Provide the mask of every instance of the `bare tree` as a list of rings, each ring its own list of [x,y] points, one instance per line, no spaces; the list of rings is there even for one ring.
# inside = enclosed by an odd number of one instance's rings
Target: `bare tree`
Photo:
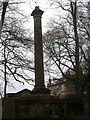
[[[1,37],[1,32],[3,25],[5,17],[6,11],[8,4],[8,2],[1,2],[1,5],[0,6],[2,10],[0,11],[2,11],[1,14],[0,27],[0,39]]]
[[[33,80],[30,74],[34,72],[33,61],[32,62],[32,57],[29,56],[33,54],[32,51],[32,46],[33,44],[32,39],[30,35],[30,31],[29,33],[28,30],[25,29],[23,25],[26,20],[24,19],[26,19],[22,11],[19,11],[19,9],[14,9],[18,7],[14,5],[18,3],[10,3],[8,6],[8,10],[5,19],[3,19],[4,21],[1,37],[0,46],[1,44],[1,49],[0,53],[1,55],[1,59],[0,66],[2,66],[1,73],[3,75],[5,75],[0,79],[5,82],[4,91],[4,97],[6,97],[6,88],[8,84],[13,83],[14,79],[15,80],[23,84],[24,84],[24,80],[25,81],[30,84],[30,81],[34,81]],[[18,4],[20,5],[19,2]],[[3,68],[4,66],[4,70]]]
[[[74,2],[70,1],[61,2],[57,0],[53,0],[53,4],[58,10],[58,11],[62,9],[65,13],[65,15],[60,16],[60,14],[58,14],[59,17],[59,21],[53,20],[52,30],[48,31],[45,35],[44,41],[45,43],[45,50],[47,57],[48,55],[49,61],[51,58],[52,62],[51,63],[54,67],[54,69],[56,65],[57,67],[60,72],[60,77],[62,72],[63,77],[69,80],[73,81],[73,82],[75,86],[76,94],[81,97],[82,96],[83,96],[85,84],[86,84],[85,77],[86,79],[85,73],[83,68],[84,66],[84,61],[86,57],[85,54],[85,52],[87,48],[87,42],[89,41],[84,38],[88,38],[87,25],[88,24],[84,24],[86,21],[85,17],[86,11],[87,8],[85,6],[83,2],[75,1]],[[82,13],[81,9],[81,5],[83,5],[84,10],[83,11]],[[86,49],[83,49],[84,48]]]

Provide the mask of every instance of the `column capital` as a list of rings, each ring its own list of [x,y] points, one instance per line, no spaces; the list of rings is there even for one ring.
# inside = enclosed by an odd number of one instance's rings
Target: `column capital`
[[[40,11],[39,6],[36,6],[32,13],[31,12],[31,16],[35,16],[33,17],[38,16],[43,16],[41,15],[45,12],[41,10]]]

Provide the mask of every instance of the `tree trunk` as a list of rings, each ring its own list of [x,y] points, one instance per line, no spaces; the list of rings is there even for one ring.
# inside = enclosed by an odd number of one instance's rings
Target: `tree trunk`
[[[71,2],[71,12],[73,19],[74,32],[75,40],[75,67],[76,81],[76,92],[77,96],[80,96],[80,90],[81,86],[80,81],[80,73],[79,75],[80,71],[79,56],[79,41],[77,29],[77,2]]]
[[[4,78],[5,82],[4,87],[4,97],[6,97],[6,90],[7,84],[6,71],[6,66],[7,62],[6,55],[6,44],[5,42],[4,49],[4,62],[5,60],[4,65]]]

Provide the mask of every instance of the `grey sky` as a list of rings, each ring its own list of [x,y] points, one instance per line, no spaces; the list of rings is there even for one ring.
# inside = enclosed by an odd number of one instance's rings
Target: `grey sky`
[[[42,11],[43,9],[44,13],[42,17],[42,23],[43,31],[46,31],[48,27],[47,24],[48,23],[50,18],[53,17],[55,17],[53,16],[57,13],[56,9],[52,9],[49,4],[48,0],[23,0],[21,1],[26,1],[24,2],[26,3],[21,5],[21,9],[24,10],[25,14],[29,16],[30,19],[28,23],[27,24],[28,28],[34,29],[33,28],[33,24],[34,26],[33,21],[33,17],[31,15],[32,12],[35,8],[35,6],[39,6]],[[15,90],[16,92],[17,90],[23,88],[23,85],[18,84],[20,83],[15,82],[15,84],[14,82],[15,86],[17,86]],[[11,91],[13,91],[14,89],[11,90],[10,85],[8,88],[8,92]],[[29,88],[29,84],[28,86],[26,82],[25,84],[24,88],[25,87]],[[4,0],[0,0],[0,1],[4,1],[5,3],[5,0]],[[82,0],[85,2],[86,0]],[[6,0],[6,1],[10,1],[9,0]],[[14,0],[10,0],[11,1],[12,1]],[[65,0],[60,0],[63,1]],[[73,1],[75,0],[71,0]],[[90,1],[88,0],[86,1]]]

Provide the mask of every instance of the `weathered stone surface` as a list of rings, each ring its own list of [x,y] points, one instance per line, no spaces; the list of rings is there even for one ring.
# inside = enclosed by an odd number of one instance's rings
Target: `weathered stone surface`
[[[39,119],[41,118],[45,119],[45,118],[47,119],[51,118],[49,119],[55,118],[53,119],[61,118],[62,104],[60,100],[54,97],[52,97],[49,95],[44,95],[38,94],[40,95],[32,95],[26,98],[27,97],[18,97],[8,98],[4,99],[3,110],[3,119],[26,119],[35,118]]]
[[[43,94],[48,93],[49,93],[49,89],[48,91],[45,87],[44,74],[43,56],[43,51],[42,36],[42,24],[41,19],[43,12],[44,11],[40,10],[38,6],[36,6],[31,15],[33,16],[34,20],[34,37],[35,51],[35,87],[33,91],[36,93],[45,93]]]

